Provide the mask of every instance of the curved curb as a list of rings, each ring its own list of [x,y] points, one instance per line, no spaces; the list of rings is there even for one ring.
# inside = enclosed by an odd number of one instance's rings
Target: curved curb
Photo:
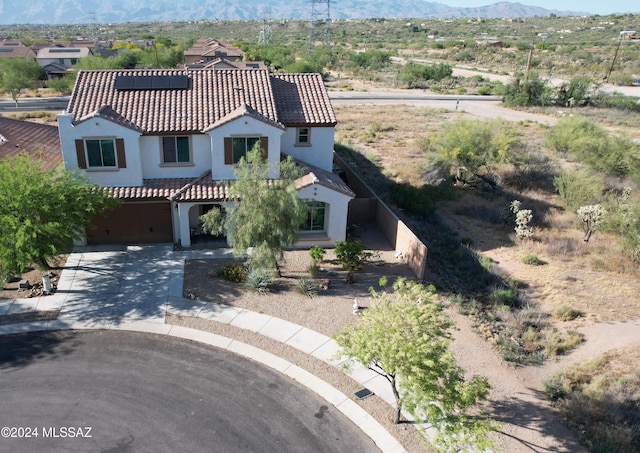
[[[85,328],[74,326],[59,326],[49,325],[49,321],[37,321],[29,323],[11,324],[0,327],[0,335],[6,335],[22,333],[70,330],[120,330],[170,336],[193,341],[223,349],[268,367],[292,379],[318,395],[330,403],[361,430],[368,435],[381,451],[387,453],[406,453],[405,449],[382,425],[363,409],[343,393],[330,384],[298,366],[273,354],[248,344],[227,337],[190,328],[166,324],[138,321],[111,326],[110,329],[102,329],[93,327]]]

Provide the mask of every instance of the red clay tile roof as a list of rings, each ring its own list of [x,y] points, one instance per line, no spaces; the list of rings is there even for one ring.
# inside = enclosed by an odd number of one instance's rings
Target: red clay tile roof
[[[77,120],[76,124],[98,117],[101,118],[106,119],[112,122],[134,130],[142,132],[142,130],[134,124],[115,111],[111,107],[104,105],[96,111]]]
[[[338,175],[304,163],[299,161],[295,161],[307,171],[303,176],[296,180],[295,185],[297,191],[303,188],[314,184],[318,184],[351,197],[355,198],[355,193],[350,188]]]
[[[283,125],[263,116],[258,112],[254,109],[250,107],[245,104],[239,107],[232,112],[227,115],[219,120],[204,131],[217,127],[241,117],[247,116],[256,120],[264,122],[270,124],[275,127],[279,128],[284,129]]]
[[[42,159],[43,164],[43,168],[53,168],[61,164],[63,160],[59,137],[58,128],[54,126],[31,122],[12,119],[0,116],[0,136],[5,139],[0,138],[0,160],[10,156],[15,156],[22,152],[26,152],[31,155]]]
[[[123,200],[146,199],[166,199],[178,202],[207,202],[228,200],[230,187],[229,181],[212,180],[212,171],[208,171],[196,179],[188,178],[145,179],[142,186],[114,187],[105,187],[104,190],[112,196]],[[308,172],[296,181],[296,190],[315,184],[319,184],[352,197],[356,196],[347,185],[336,175],[306,164],[301,164]]]
[[[277,94],[275,100],[280,122],[289,125],[336,125],[337,121],[327,92],[320,74],[278,74],[272,75],[272,83],[273,91]]]
[[[319,125],[330,126],[336,124],[335,116],[320,76],[315,74],[270,75],[267,70],[251,69],[219,69],[173,70],[130,70],[80,71],[67,110],[77,121],[96,112],[103,106],[107,105],[118,115],[145,133],[184,132],[204,131],[239,107],[246,104],[266,119],[287,125]],[[189,84],[188,89],[119,90],[114,87],[116,76],[129,76],[188,76]]]
[[[137,199],[160,198],[168,199],[185,186],[194,180],[191,178],[165,178],[161,179],[145,179],[142,186],[112,187],[104,187],[105,191],[115,198],[124,199]]]

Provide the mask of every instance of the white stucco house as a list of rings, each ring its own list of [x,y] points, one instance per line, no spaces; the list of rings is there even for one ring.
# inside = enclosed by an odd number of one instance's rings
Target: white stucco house
[[[177,242],[189,247],[198,237],[199,217],[212,208],[233,209],[233,204],[228,198],[228,181],[234,178],[234,164],[258,141],[264,156],[272,165],[272,178],[278,179],[278,164],[284,154],[292,156],[305,168],[306,174],[296,181],[299,197],[309,203],[308,220],[301,227],[297,246],[330,246],[346,236],[348,203],[356,195],[333,171],[333,150],[336,119],[320,74],[271,74],[265,69],[183,69],[179,70],[116,70],[80,72],[66,111],[58,115],[59,132],[65,168],[83,170],[91,182],[101,185],[122,202],[120,208],[94,220],[96,228],[86,231],[87,243]]]

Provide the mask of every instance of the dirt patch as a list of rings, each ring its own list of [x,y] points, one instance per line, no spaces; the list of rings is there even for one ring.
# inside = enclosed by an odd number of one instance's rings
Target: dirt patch
[[[15,277],[8,282],[4,284],[2,290],[0,290],[0,299],[4,299],[8,300],[25,298],[38,297],[42,295],[43,278],[43,274],[48,273],[50,277],[50,282],[54,293],[59,277],[69,255],[64,255],[59,255],[55,260],[52,269],[48,271],[44,271],[34,268],[30,268],[25,272],[19,276]],[[24,290],[19,288],[19,284],[21,280],[27,280],[30,289]]]

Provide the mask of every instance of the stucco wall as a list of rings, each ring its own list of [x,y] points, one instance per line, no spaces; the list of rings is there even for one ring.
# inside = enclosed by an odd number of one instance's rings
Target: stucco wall
[[[208,133],[211,137],[212,169],[212,175],[213,179],[222,180],[234,179],[234,170],[232,165],[225,165],[224,160],[224,138],[235,136],[255,136],[268,137],[268,159],[271,165],[272,171],[269,177],[274,178],[279,177],[280,146],[283,130],[274,126],[247,116],[243,116],[235,120],[214,129]]]
[[[143,178],[172,178],[197,177],[211,169],[211,147],[209,135],[198,134],[190,136],[190,142],[192,161],[190,164],[169,165],[162,165],[162,136],[144,136],[140,138],[140,151],[142,163]]]
[[[296,134],[297,128],[293,127],[287,128],[282,136],[282,141],[281,148],[282,152],[309,164],[320,168],[326,171],[332,171],[333,161],[334,127],[320,127],[310,128],[310,146],[296,146]]]
[[[76,125],[72,125],[72,116],[67,114],[59,114],[58,119],[58,124],[65,169],[78,169],[78,163],[75,144],[75,139],[106,138],[120,138],[124,139],[126,158],[126,168],[92,169],[87,169],[85,173],[92,183],[108,186],[139,186],[143,184],[142,164],[139,149],[139,142],[140,134],[134,130],[120,126],[98,117],[89,119],[81,122]]]

